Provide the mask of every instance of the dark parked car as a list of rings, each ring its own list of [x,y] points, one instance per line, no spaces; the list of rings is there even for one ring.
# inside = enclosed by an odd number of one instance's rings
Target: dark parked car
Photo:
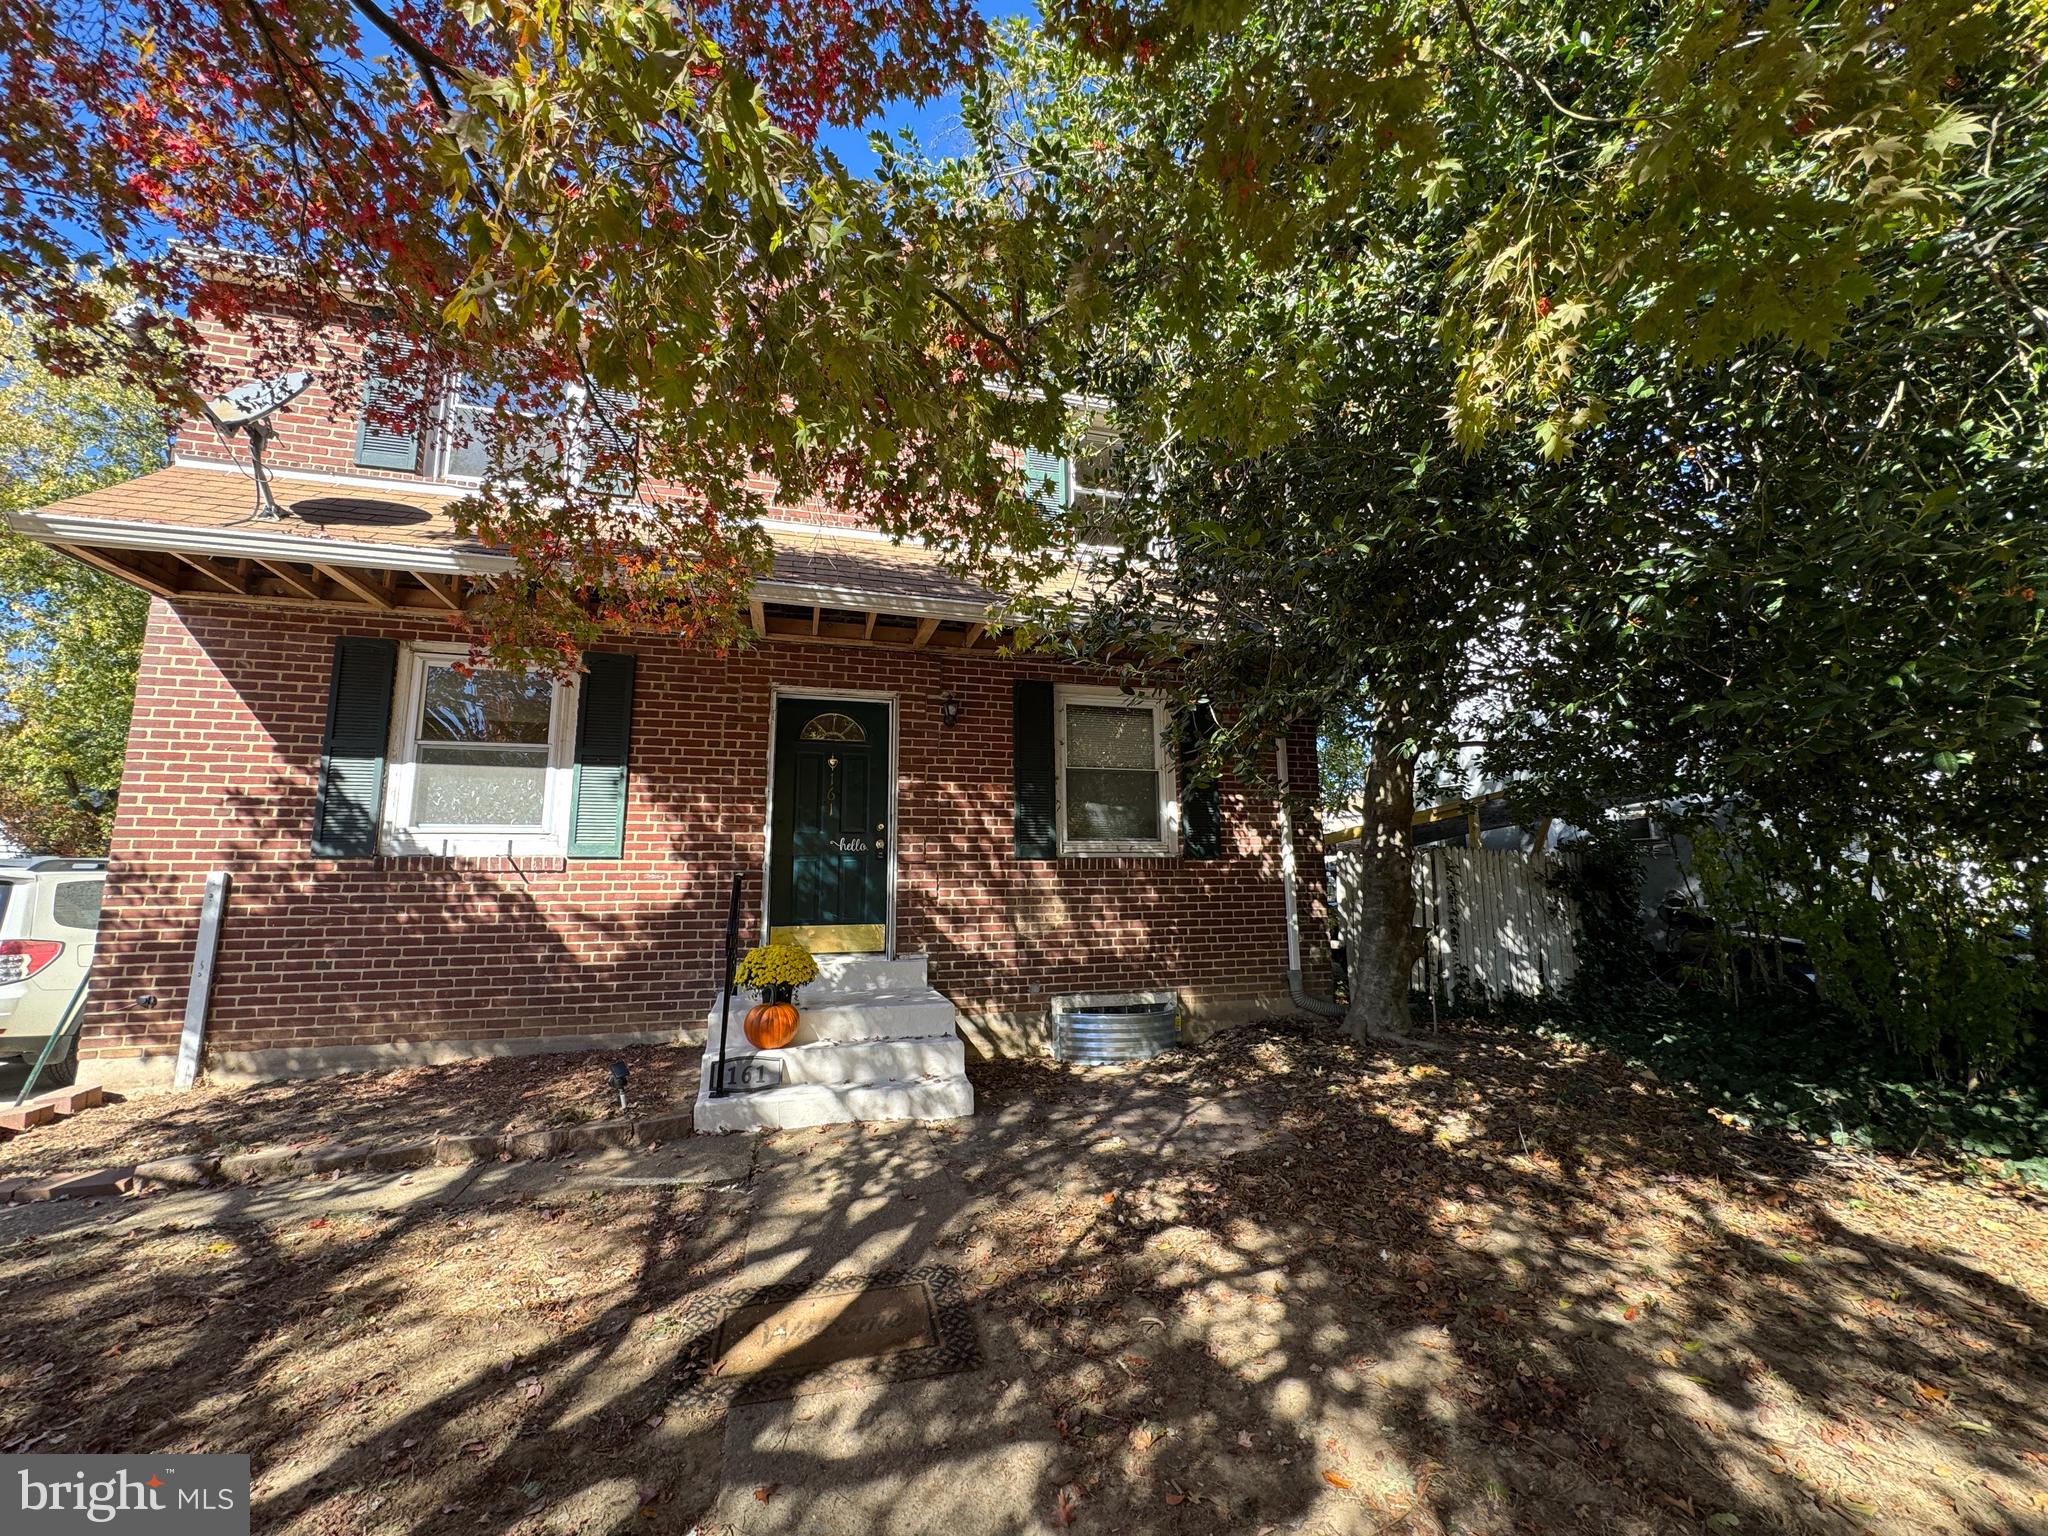
[[[1723,928],[1716,920],[1680,897],[1667,898],[1658,911],[1664,927],[1664,939],[1657,956],[1660,976],[1676,985],[1694,983],[1710,973],[1718,975],[1722,964],[1731,968],[1738,987],[1755,995],[1818,997],[1818,978],[1804,942],[1788,935],[1768,934],[1744,928]]]

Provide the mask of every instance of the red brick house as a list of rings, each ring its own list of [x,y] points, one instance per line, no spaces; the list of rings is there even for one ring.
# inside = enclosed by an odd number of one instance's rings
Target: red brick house
[[[714,1011],[731,875],[745,874],[745,938],[790,928],[835,959],[804,1001],[821,1045],[842,996],[907,1010],[887,1028],[837,1030],[876,1045],[875,1080],[940,1086],[929,1113],[962,1112],[959,1038],[986,1052],[1039,1049],[1054,995],[1149,990],[1177,992],[1190,1027],[1290,1010],[1290,948],[1325,982],[1325,946],[1290,944],[1290,927],[1322,934],[1320,838],[1276,803],[1238,784],[1182,785],[1163,707],[1075,666],[1005,655],[1002,607],[935,561],[817,507],[776,507],[774,572],[751,593],[752,646],[718,658],[655,636],[620,635],[571,682],[452,670],[469,584],[509,562],[458,534],[443,508],[465,488],[452,398],[416,438],[384,430],[314,389],[279,414],[267,457],[285,518],[258,522],[246,459],[200,421],[179,433],[173,467],[15,518],[12,526],[153,594],[81,1064],[86,1079],[167,1076],[184,1017],[203,881],[217,869],[233,876],[207,1016],[206,1067],[216,1074],[285,1076],[443,1057],[695,1038]],[[1314,737],[1305,731],[1289,750],[1297,784],[1313,787]],[[784,1095],[813,1080],[792,1057]],[[842,1113],[876,1108],[837,1089]]]

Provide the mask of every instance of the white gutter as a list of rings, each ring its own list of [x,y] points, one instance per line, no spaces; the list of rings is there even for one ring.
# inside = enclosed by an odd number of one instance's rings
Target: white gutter
[[[247,558],[333,565],[354,569],[395,569],[445,574],[492,575],[517,569],[514,557],[485,550],[347,540],[248,528],[207,528],[27,511],[6,514],[6,524],[14,531],[42,542],[155,552],[184,552],[223,558]],[[756,582],[751,595],[762,602],[856,609],[969,622],[991,622],[999,616],[989,605],[971,600],[866,591],[851,587],[770,580]]]
[[[163,552],[187,552],[225,558],[273,559],[375,569],[394,568],[442,573],[497,574],[517,568],[513,557],[478,549],[445,548],[413,544],[397,545],[237,528],[194,527],[30,511],[7,514],[10,529],[44,542]]]
[[[1289,995],[1294,1005],[1306,1013],[1328,1019],[1345,1018],[1345,1010],[1332,1000],[1318,998],[1307,993],[1304,980],[1297,885],[1298,875],[1292,814],[1289,805],[1290,766],[1288,744],[1283,736],[1278,746],[1279,817],[1280,855],[1287,935]]]

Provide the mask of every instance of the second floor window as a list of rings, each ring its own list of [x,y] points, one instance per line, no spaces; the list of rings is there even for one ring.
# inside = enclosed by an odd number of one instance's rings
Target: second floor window
[[[452,379],[438,403],[425,403],[419,383],[375,376],[367,381],[354,461],[358,468],[396,470],[465,484],[484,480],[495,463],[516,473],[523,464],[563,462],[593,478],[586,483],[610,496],[631,496],[636,488],[637,441],[632,422],[634,398],[625,392],[569,387],[555,409],[540,411],[520,408],[497,386],[460,376]]]
[[[481,480],[491,467],[493,422],[518,415],[498,390],[463,377],[453,381],[444,404],[437,443],[439,462],[437,478]],[[523,442],[518,431],[510,433],[505,447],[509,458],[516,463],[525,462],[529,455],[550,453],[545,424],[535,423],[530,444]]]
[[[1027,489],[1053,517],[1068,526],[1082,545],[1113,545],[1120,542],[1114,516],[1127,495],[1129,456],[1119,441],[1105,430],[1086,432],[1072,452],[1060,456],[1029,449],[1021,456]]]

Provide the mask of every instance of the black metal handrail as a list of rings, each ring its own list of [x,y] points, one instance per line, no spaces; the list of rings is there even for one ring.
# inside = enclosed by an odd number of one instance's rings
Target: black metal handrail
[[[711,1096],[715,1098],[727,1096],[730,1091],[727,1079],[727,1059],[730,1007],[736,966],[735,949],[737,943],[744,871],[733,873],[728,916],[724,939],[721,1003],[716,1069],[710,1089]]]

